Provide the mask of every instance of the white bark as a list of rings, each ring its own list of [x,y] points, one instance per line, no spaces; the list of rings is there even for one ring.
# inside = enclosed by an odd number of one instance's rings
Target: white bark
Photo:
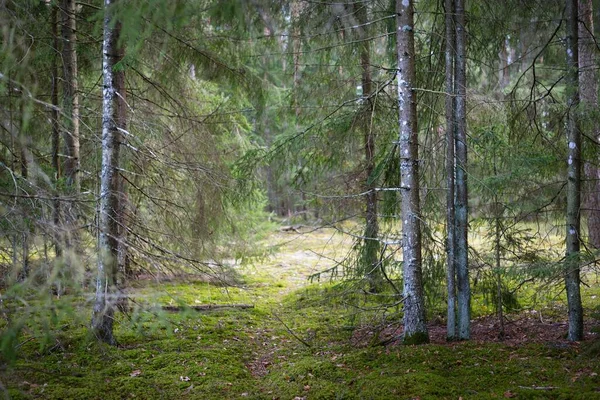
[[[113,322],[116,299],[116,282],[118,254],[118,196],[119,134],[117,128],[118,117],[117,112],[118,95],[115,89],[116,84],[115,80],[116,76],[113,70],[118,53],[117,44],[118,38],[117,31],[111,13],[114,0],[104,0],[105,11],[103,48],[103,94],[102,129],[102,157],[101,180],[99,214],[99,253],[97,269],[96,296],[93,310],[92,323],[92,331],[99,340],[112,344],[116,343],[113,334]]]
[[[403,277],[404,285],[404,342],[408,344],[425,343],[429,340],[425,318],[425,311],[422,278],[421,261],[421,244],[418,155],[417,115],[415,85],[416,76],[415,69],[413,0],[396,0],[397,53],[398,65],[397,75],[399,118],[399,137],[402,214]]]

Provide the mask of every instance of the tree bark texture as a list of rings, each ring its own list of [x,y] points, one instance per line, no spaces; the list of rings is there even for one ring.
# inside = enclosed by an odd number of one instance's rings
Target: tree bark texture
[[[566,76],[567,96],[567,137],[568,143],[567,166],[567,199],[566,222],[566,246],[565,279],[568,307],[568,340],[577,341],[583,339],[583,314],[580,291],[579,253],[580,249],[581,163],[581,136],[577,119],[577,108],[579,104],[578,66],[578,0],[567,0],[566,5],[567,32],[566,43],[566,50],[567,72]]]
[[[421,239],[420,218],[417,121],[416,93],[413,89],[415,82],[415,66],[413,0],[396,0],[397,70],[397,78],[399,121],[400,175],[402,228],[404,299],[404,343],[409,344],[416,344],[428,342],[429,338],[425,318],[425,311],[421,264]]]
[[[59,182],[61,175],[61,171],[59,155],[60,151],[60,129],[59,96],[58,98],[59,90],[58,84],[59,80],[58,61],[60,42],[58,34],[59,14],[57,5],[52,7],[52,28],[54,51],[52,58],[51,102],[53,106],[51,110],[52,134],[52,165],[54,172],[55,198],[53,202],[54,246],[57,259],[62,256],[62,251],[60,227],[61,215],[61,207],[58,190]]]
[[[361,34],[360,57],[362,73],[361,81],[363,100],[366,108],[362,124],[364,132],[365,170],[365,199],[366,221],[364,237],[364,244],[362,262],[366,271],[366,277],[371,291],[380,291],[383,279],[379,263],[379,229],[377,211],[377,200],[376,183],[372,176],[375,168],[375,135],[372,129],[371,119],[373,110],[373,101],[370,97],[373,90],[371,71],[370,45],[367,28],[368,18],[367,8],[369,2],[363,1],[359,6],[360,8],[357,13],[358,21],[361,26]]]
[[[92,331],[98,339],[110,344],[117,344],[113,335],[113,323],[117,291],[115,278],[118,271],[118,237],[119,233],[118,220],[119,192],[118,174],[119,158],[120,134],[118,130],[119,113],[119,95],[117,91],[118,83],[114,68],[119,56],[118,45],[118,29],[115,23],[112,13],[115,0],[104,0],[104,34],[102,50],[103,54],[103,99],[102,122],[102,157],[101,180],[99,214],[99,253],[97,270],[96,293],[92,318]]]
[[[63,110],[62,127],[65,150],[64,173],[66,191],[70,195],[78,195],[80,191],[79,129],[78,67],[76,45],[77,41],[76,30],[76,0],[62,0],[61,4],[62,26],[62,38],[63,46],[62,50],[63,68]],[[77,251],[77,240],[78,234],[76,224],[78,211],[76,201],[62,204],[61,211],[63,219],[61,232],[64,236],[63,240],[66,250],[65,254],[66,258],[65,263],[67,268],[72,268],[77,262],[75,255]]]
[[[64,74],[63,93],[64,98],[63,105],[63,113],[65,116],[63,124],[63,134],[65,143],[66,157],[64,169],[64,173],[66,180],[66,184],[72,193],[79,193],[80,189],[79,121],[78,69],[76,46],[77,41],[76,32],[76,0],[62,0],[62,30],[63,48],[62,53]]]
[[[455,218],[456,228],[455,232],[456,248],[455,253],[457,281],[458,317],[458,339],[465,340],[470,339],[470,319],[471,315],[470,302],[471,294],[470,289],[468,259],[468,198],[467,175],[467,146],[466,123],[466,41],[464,0],[456,0],[455,5],[456,27],[456,58],[455,62],[456,112],[456,135],[455,139],[456,165],[456,183]]]
[[[447,290],[448,294],[447,311],[447,340],[456,340],[456,283],[455,250],[456,245],[455,236],[455,209],[454,205],[455,197],[455,132],[456,128],[455,119],[455,92],[454,77],[455,45],[454,0],[445,0],[445,27],[446,31],[445,70],[446,92],[445,103],[446,125],[446,163],[447,187],[447,208],[446,212],[447,238]]]
[[[580,100],[583,110],[583,117],[587,122],[582,125],[588,128],[588,136],[595,139],[598,144],[600,140],[600,125],[591,114],[598,106],[596,60],[596,44],[593,34],[594,30],[593,15],[593,0],[579,0],[578,9],[579,18],[578,29],[579,35],[578,39],[579,83]],[[587,195],[584,200],[587,211],[587,221],[589,242],[596,249],[600,249],[600,170],[598,166],[598,158],[586,164],[584,170],[585,178],[589,181]]]
[[[129,270],[129,257],[127,240],[128,224],[128,210],[129,208],[126,181],[119,173],[117,178],[117,198],[118,202],[117,211],[117,220],[118,242],[117,276],[114,276],[114,282],[118,282],[118,288],[122,287],[124,282],[119,282],[120,276],[123,280],[130,275]],[[117,147],[124,139],[124,133],[127,129],[127,112],[126,91],[125,70],[122,66],[115,71],[113,71],[116,96],[116,113],[115,118],[117,127],[116,138]],[[122,61],[125,55],[125,47],[116,43],[117,47],[113,65]],[[114,36],[119,39],[121,31],[121,22],[115,24]]]

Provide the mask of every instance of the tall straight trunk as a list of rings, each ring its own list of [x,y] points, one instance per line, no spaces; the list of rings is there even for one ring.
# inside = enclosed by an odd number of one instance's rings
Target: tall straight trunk
[[[118,251],[118,266],[115,272],[118,271],[117,276],[113,277],[114,281],[119,283],[117,287],[121,288],[124,282],[119,282],[118,278],[119,276],[124,280],[129,274],[129,261],[127,238],[128,219],[127,215],[128,205],[128,200],[126,182],[124,178],[119,174],[117,181],[118,202],[117,211]],[[117,126],[116,139],[117,147],[124,139],[124,133],[127,129],[127,113],[125,69],[122,67],[114,71],[114,83],[116,95],[116,115],[115,117]],[[115,56],[113,65],[122,61],[125,55],[125,47],[117,43],[118,47]],[[115,26],[114,35],[116,38],[120,38],[121,28],[121,22],[117,22]]]
[[[580,205],[581,177],[581,134],[579,130],[577,118],[577,108],[579,103],[578,66],[578,0],[567,0],[566,5],[567,32],[566,43],[566,49],[567,71],[566,75],[567,97],[567,133],[568,147],[567,170],[567,199],[566,222],[566,247],[565,278],[568,306],[568,340],[577,341],[583,339],[583,314],[580,291],[579,253],[580,249]]]
[[[300,15],[302,7],[302,3],[299,1],[293,1],[291,7],[293,22],[292,21],[293,31],[293,37],[292,41],[293,49],[293,56],[294,72],[293,76],[294,96],[295,120],[296,130],[299,130],[300,112],[301,114],[300,105],[298,99],[298,90],[300,82],[300,66],[301,46]],[[300,209],[302,213],[302,217],[305,222],[308,218],[308,213],[306,192],[302,190],[301,197],[302,203]],[[305,161],[301,157],[299,164],[300,171],[304,168]],[[298,208],[293,203],[294,211]]]
[[[102,159],[99,216],[99,252],[97,268],[96,294],[93,310],[91,328],[97,339],[110,344],[117,344],[113,335],[113,322],[117,292],[115,279],[118,271],[118,239],[119,232],[117,211],[119,206],[118,179],[120,135],[117,124],[120,119],[118,114],[119,106],[119,95],[117,91],[117,75],[113,69],[119,57],[118,44],[118,29],[114,23],[113,8],[115,0],[104,0],[104,34],[102,50],[103,54],[103,98],[102,121]]]
[[[578,32],[579,86],[580,99],[584,112],[584,117],[588,122],[583,125],[589,128],[588,137],[594,138],[600,143],[600,124],[589,115],[598,107],[598,97],[597,92],[598,88],[596,68],[596,46],[593,34],[594,30],[593,15],[593,0],[579,0],[578,10],[579,16]],[[600,169],[597,165],[598,159],[586,164],[584,169],[585,177],[589,182],[588,194],[584,200],[586,204],[589,241],[594,248],[600,249]]]
[[[52,165],[54,172],[54,182],[55,188],[53,205],[54,242],[56,257],[62,257],[62,249],[60,237],[60,212],[61,205],[59,200],[58,185],[61,176],[61,172],[59,156],[60,148],[60,127],[59,120],[60,116],[59,112],[58,87],[59,78],[58,65],[58,51],[60,44],[60,40],[58,34],[58,29],[59,19],[57,6],[52,6],[52,30],[54,51],[52,58],[52,63],[51,102],[53,106],[51,110],[52,136]]]
[[[425,309],[422,279],[421,258],[421,237],[419,191],[418,150],[417,118],[416,95],[414,89],[416,77],[415,68],[413,0],[396,0],[397,68],[397,76],[399,120],[400,180],[401,200],[403,261],[404,301],[404,343],[409,344],[427,343],[429,339],[425,318]]]
[[[27,219],[23,219],[23,223],[21,227],[21,268],[19,272],[19,281],[24,281],[29,275],[29,233],[30,228]],[[29,169],[30,165],[29,154],[29,139],[23,128],[23,123],[19,128],[20,133],[19,138],[20,156],[19,160],[21,176],[26,182],[29,177]],[[21,115],[24,115],[23,104],[21,102]]]
[[[455,237],[455,209],[454,205],[455,197],[455,124],[455,89],[454,80],[455,44],[454,0],[445,0],[445,18],[446,38],[445,61],[446,94],[445,101],[446,127],[446,164],[447,186],[447,208],[446,212],[447,232],[447,290],[448,294],[447,313],[447,340],[456,340],[456,284],[455,251],[456,244]]]
[[[64,139],[66,147],[66,156],[64,172],[66,179],[66,183],[73,193],[77,194],[80,189],[80,170],[79,147],[79,106],[78,83],[78,70],[76,46],[77,41],[76,32],[76,0],[62,0],[62,13],[63,19],[62,24],[63,48],[62,53],[64,73],[64,85],[63,89],[64,101],[63,107],[65,116],[63,125],[64,133]]]
[[[468,262],[468,208],[467,169],[466,103],[466,45],[464,0],[456,0],[455,6],[456,24],[456,58],[455,62],[456,108],[456,135],[455,139],[456,165],[456,182],[455,221],[456,225],[455,236],[456,244],[455,257],[456,261],[458,314],[458,339],[465,340],[470,338],[470,319],[471,315],[470,302],[471,295],[470,290]]]
[[[62,18],[62,38],[63,46],[62,50],[63,68],[63,135],[65,146],[65,152],[64,173],[66,189],[69,195],[78,195],[80,191],[79,129],[78,68],[76,46],[77,41],[76,32],[76,0],[63,0],[61,4]],[[64,219],[63,223],[66,228],[65,237],[65,246],[71,250],[68,254],[69,258],[73,257],[74,253],[77,249],[77,231],[75,226],[77,218],[77,202],[69,202],[64,205],[63,213]],[[67,265],[72,265],[72,261],[67,260]]]
[[[500,50],[498,55],[499,55],[500,66],[499,71],[499,78],[498,83],[500,90],[504,90],[508,86],[510,82],[510,75],[509,70],[511,60],[510,59],[510,51],[509,47],[510,45],[509,40],[506,36],[502,41]]]
[[[360,57],[362,73],[361,82],[363,98],[365,102],[366,111],[362,124],[364,132],[365,170],[365,188],[366,194],[365,198],[366,220],[362,260],[370,290],[377,292],[381,290],[383,280],[379,263],[379,231],[377,211],[377,198],[376,185],[372,177],[375,166],[375,136],[372,129],[371,121],[373,109],[373,101],[370,97],[373,91],[372,86],[370,51],[370,44],[367,31],[368,15],[367,10],[368,2],[364,1],[359,5],[358,16],[358,21],[361,26],[361,31]]]

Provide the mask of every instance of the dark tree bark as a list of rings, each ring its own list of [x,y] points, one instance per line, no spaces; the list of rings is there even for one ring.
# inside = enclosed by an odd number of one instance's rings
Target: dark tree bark
[[[115,282],[119,282],[118,288],[122,288],[124,282],[119,281],[119,275],[124,281],[129,274],[129,257],[127,240],[128,224],[128,198],[125,178],[119,174],[118,178],[118,204],[117,209],[118,251],[117,268],[118,274],[113,278]],[[124,134],[127,130],[127,112],[125,70],[123,65],[114,72],[114,81],[116,96],[116,123],[117,125],[116,142],[118,146],[124,139]],[[114,65],[122,61],[125,55],[125,47],[116,43],[118,46],[114,60]],[[121,26],[121,22],[116,22],[114,34],[116,38],[120,38]]]
[[[366,218],[363,253],[361,261],[363,265],[370,290],[376,292],[380,291],[383,280],[379,263],[379,229],[377,211],[377,200],[376,183],[372,176],[375,168],[375,135],[372,129],[371,119],[373,108],[373,101],[371,97],[373,84],[371,75],[370,44],[367,31],[368,15],[367,11],[368,1],[363,1],[359,6],[357,14],[362,40],[360,47],[360,54],[362,73],[361,81],[363,101],[366,108],[362,124],[364,132],[365,170],[365,189],[366,193],[365,200]]]
[[[566,246],[565,279],[568,307],[568,340],[577,341],[583,339],[583,314],[580,291],[580,280],[579,257],[580,248],[581,164],[581,133],[578,126],[577,115],[577,108],[579,104],[578,66],[578,0],[567,0],[566,5],[567,34],[566,41],[566,49],[567,71],[566,75],[567,97],[567,136],[568,144],[567,167],[567,199],[566,222]]]
[[[596,45],[594,36],[593,9],[593,0],[580,0],[578,6],[579,20],[578,29],[579,35],[578,39],[579,83],[580,100],[583,110],[583,118],[587,121],[582,125],[587,127],[589,137],[593,138],[600,143],[600,125],[590,114],[598,107],[598,88],[596,67]],[[600,249],[600,170],[598,166],[598,158],[586,164],[584,169],[585,177],[589,182],[585,204],[587,211],[587,221],[589,241],[594,248]]]
[[[62,20],[62,31],[63,87],[63,136],[65,147],[64,173],[66,190],[68,194],[77,196],[80,190],[79,128],[79,105],[78,82],[78,67],[76,46],[77,42],[76,29],[76,14],[77,6],[75,0],[62,0],[61,4]],[[78,208],[76,201],[63,204],[64,232],[64,240],[65,246],[69,252],[65,254],[67,258],[66,263],[69,267],[76,261],[72,259],[77,251],[77,240],[78,234],[76,225]]]
[[[467,146],[466,123],[466,45],[464,0],[456,0],[455,6],[456,24],[456,58],[455,63],[456,111],[456,134],[455,141],[456,163],[456,186],[455,217],[456,229],[455,233],[456,247],[455,253],[457,278],[458,322],[458,339],[465,340],[470,339],[470,319],[471,315],[470,302],[471,295],[470,290],[468,259],[468,199],[467,176]]]
[[[115,0],[104,0],[104,36],[102,49],[103,53],[103,100],[102,123],[102,160],[99,217],[99,250],[97,270],[96,293],[92,317],[91,329],[98,340],[114,345],[116,341],[113,334],[113,320],[117,299],[118,247],[119,227],[118,223],[119,193],[119,150],[121,138],[118,123],[121,119],[119,112],[118,74],[115,73],[115,64],[119,61],[120,53],[118,49],[119,29],[115,23],[113,13]]]
[[[59,93],[58,53],[60,45],[60,41],[58,33],[59,15],[57,6],[53,6],[52,11],[52,28],[54,51],[52,58],[51,102],[53,106],[50,112],[52,127],[52,165],[54,172],[55,198],[53,202],[54,242],[56,257],[62,257],[62,250],[60,229],[61,211],[61,205],[59,200],[58,185],[61,175],[61,171],[59,155],[60,149],[60,134]]]
[[[62,23],[63,48],[62,53],[64,73],[64,80],[63,93],[64,97],[63,108],[65,117],[63,124],[66,153],[66,157],[64,171],[67,186],[75,193],[79,193],[80,187],[79,131],[79,106],[78,83],[78,71],[76,45],[77,41],[76,30],[76,4],[75,0],[62,0],[62,14],[63,18]]]
[[[447,290],[448,294],[447,313],[447,340],[456,340],[456,283],[455,250],[456,246],[455,235],[455,209],[454,205],[455,197],[455,134],[456,127],[455,120],[455,87],[454,82],[455,44],[454,0],[445,0],[445,24],[446,34],[445,67],[446,91],[445,103],[446,125],[446,164],[447,186],[447,256]]]
[[[402,217],[403,275],[404,287],[404,343],[409,344],[427,343],[429,339],[425,317],[425,310],[422,279],[421,258],[421,242],[418,155],[417,117],[416,94],[414,90],[416,77],[415,68],[413,0],[396,0],[397,69],[398,103],[399,113],[400,186],[402,205],[401,213]]]

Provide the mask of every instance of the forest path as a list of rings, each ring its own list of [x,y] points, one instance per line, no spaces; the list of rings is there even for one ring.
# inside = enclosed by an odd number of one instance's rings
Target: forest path
[[[271,253],[266,260],[254,263],[250,268],[246,268],[242,272],[249,276],[258,274],[265,277],[281,287],[279,294],[284,295],[303,287],[310,283],[309,277],[330,269],[346,258],[353,244],[353,239],[333,228],[315,228],[308,226],[302,226],[294,230],[286,231],[281,230],[274,233],[258,244],[269,249]],[[324,281],[328,281],[330,275],[326,273],[320,278]]]

